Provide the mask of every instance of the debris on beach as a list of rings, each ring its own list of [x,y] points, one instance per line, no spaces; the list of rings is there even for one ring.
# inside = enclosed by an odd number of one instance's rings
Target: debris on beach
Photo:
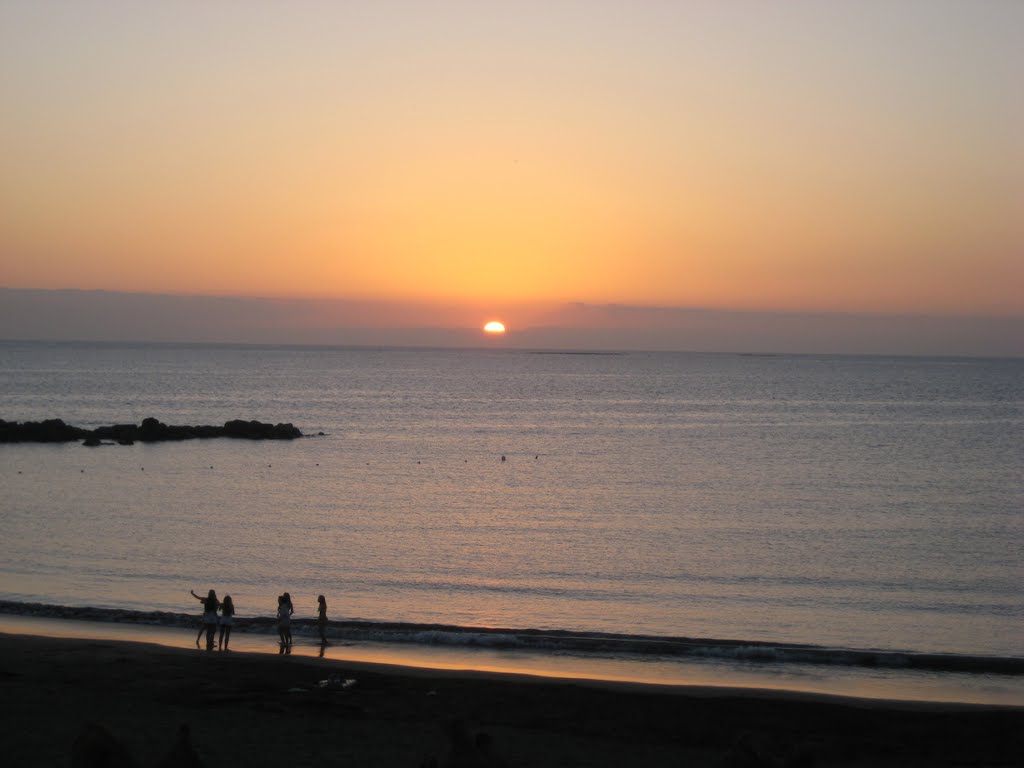
[[[321,680],[317,684],[319,688],[323,689],[338,690],[346,690],[354,687],[357,683],[357,679],[348,679],[344,678],[339,674],[332,674],[327,679]]]

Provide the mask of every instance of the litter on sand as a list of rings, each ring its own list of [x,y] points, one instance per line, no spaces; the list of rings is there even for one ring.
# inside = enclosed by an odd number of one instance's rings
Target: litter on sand
[[[323,688],[341,690],[349,689],[356,685],[357,680],[344,678],[338,674],[334,674],[324,680],[320,680],[317,684],[319,688]]]

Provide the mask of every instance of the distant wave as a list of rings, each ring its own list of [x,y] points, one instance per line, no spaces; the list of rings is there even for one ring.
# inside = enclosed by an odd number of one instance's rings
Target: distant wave
[[[329,622],[327,634],[333,640],[363,641],[473,647],[508,648],[554,652],[609,654],[647,658],[700,658],[763,663],[795,663],[831,666],[991,674],[1024,675],[1024,658],[1015,657],[836,648],[804,644],[791,644],[725,639],[691,638],[550,630],[469,627],[451,625],[345,620]],[[0,601],[0,613],[35,617],[171,627],[196,628],[200,617],[192,614]],[[276,633],[276,619],[270,616],[234,617],[234,631],[261,634]],[[316,636],[318,632],[316,619],[292,619],[292,630],[297,635]]]

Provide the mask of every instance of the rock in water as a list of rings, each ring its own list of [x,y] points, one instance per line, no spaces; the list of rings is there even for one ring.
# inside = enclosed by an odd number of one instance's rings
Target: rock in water
[[[202,425],[198,426],[180,425],[167,425],[152,417],[148,417],[138,426],[131,424],[119,424],[88,430],[68,425],[58,418],[39,422],[8,422],[0,419],[0,443],[35,442],[66,442],[85,439],[85,445],[92,446],[101,445],[103,440],[114,441],[122,445],[132,445],[136,441],[148,442],[177,441],[188,439],[226,437],[260,440],[289,440],[303,437],[302,431],[290,423],[273,424],[256,421],[235,420],[226,422],[223,426]]]

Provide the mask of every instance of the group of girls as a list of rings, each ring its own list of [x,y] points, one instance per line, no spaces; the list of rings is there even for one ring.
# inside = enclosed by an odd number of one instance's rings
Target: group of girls
[[[235,610],[231,596],[226,594],[223,601],[218,601],[215,590],[210,589],[207,596],[203,598],[190,589],[192,596],[203,603],[203,613],[202,622],[196,640],[196,646],[200,647],[200,639],[205,631],[206,637],[206,649],[211,652],[214,648],[214,638],[219,626],[219,636],[217,642],[218,650],[227,651],[229,644]]]
[[[205,599],[190,589],[192,596],[203,603],[203,611],[202,624],[196,637],[196,646],[200,647],[200,640],[204,632],[206,633],[206,646],[209,651],[214,650],[214,638],[219,626],[218,650],[227,651],[230,638],[235,610],[232,599],[228,594],[222,602],[218,600],[214,589],[210,589]],[[292,644],[291,619],[294,609],[289,592],[286,592],[278,597],[277,620],[280,641],[282,648],[290,648]],[[327,609],[325,596],[321,594],[318,598],[318,627],[322,646],[326,645]]]
[[[289,592],[286,592],[278,597],[277,617],[278,623],[279,637],[282,648],[290,648],[292,643],[291,626],[291,616],[295,612]],[[321,594],[318,598],[318,617],[317,621],[321,644],[326,646],[327,608],[325,596]]]

